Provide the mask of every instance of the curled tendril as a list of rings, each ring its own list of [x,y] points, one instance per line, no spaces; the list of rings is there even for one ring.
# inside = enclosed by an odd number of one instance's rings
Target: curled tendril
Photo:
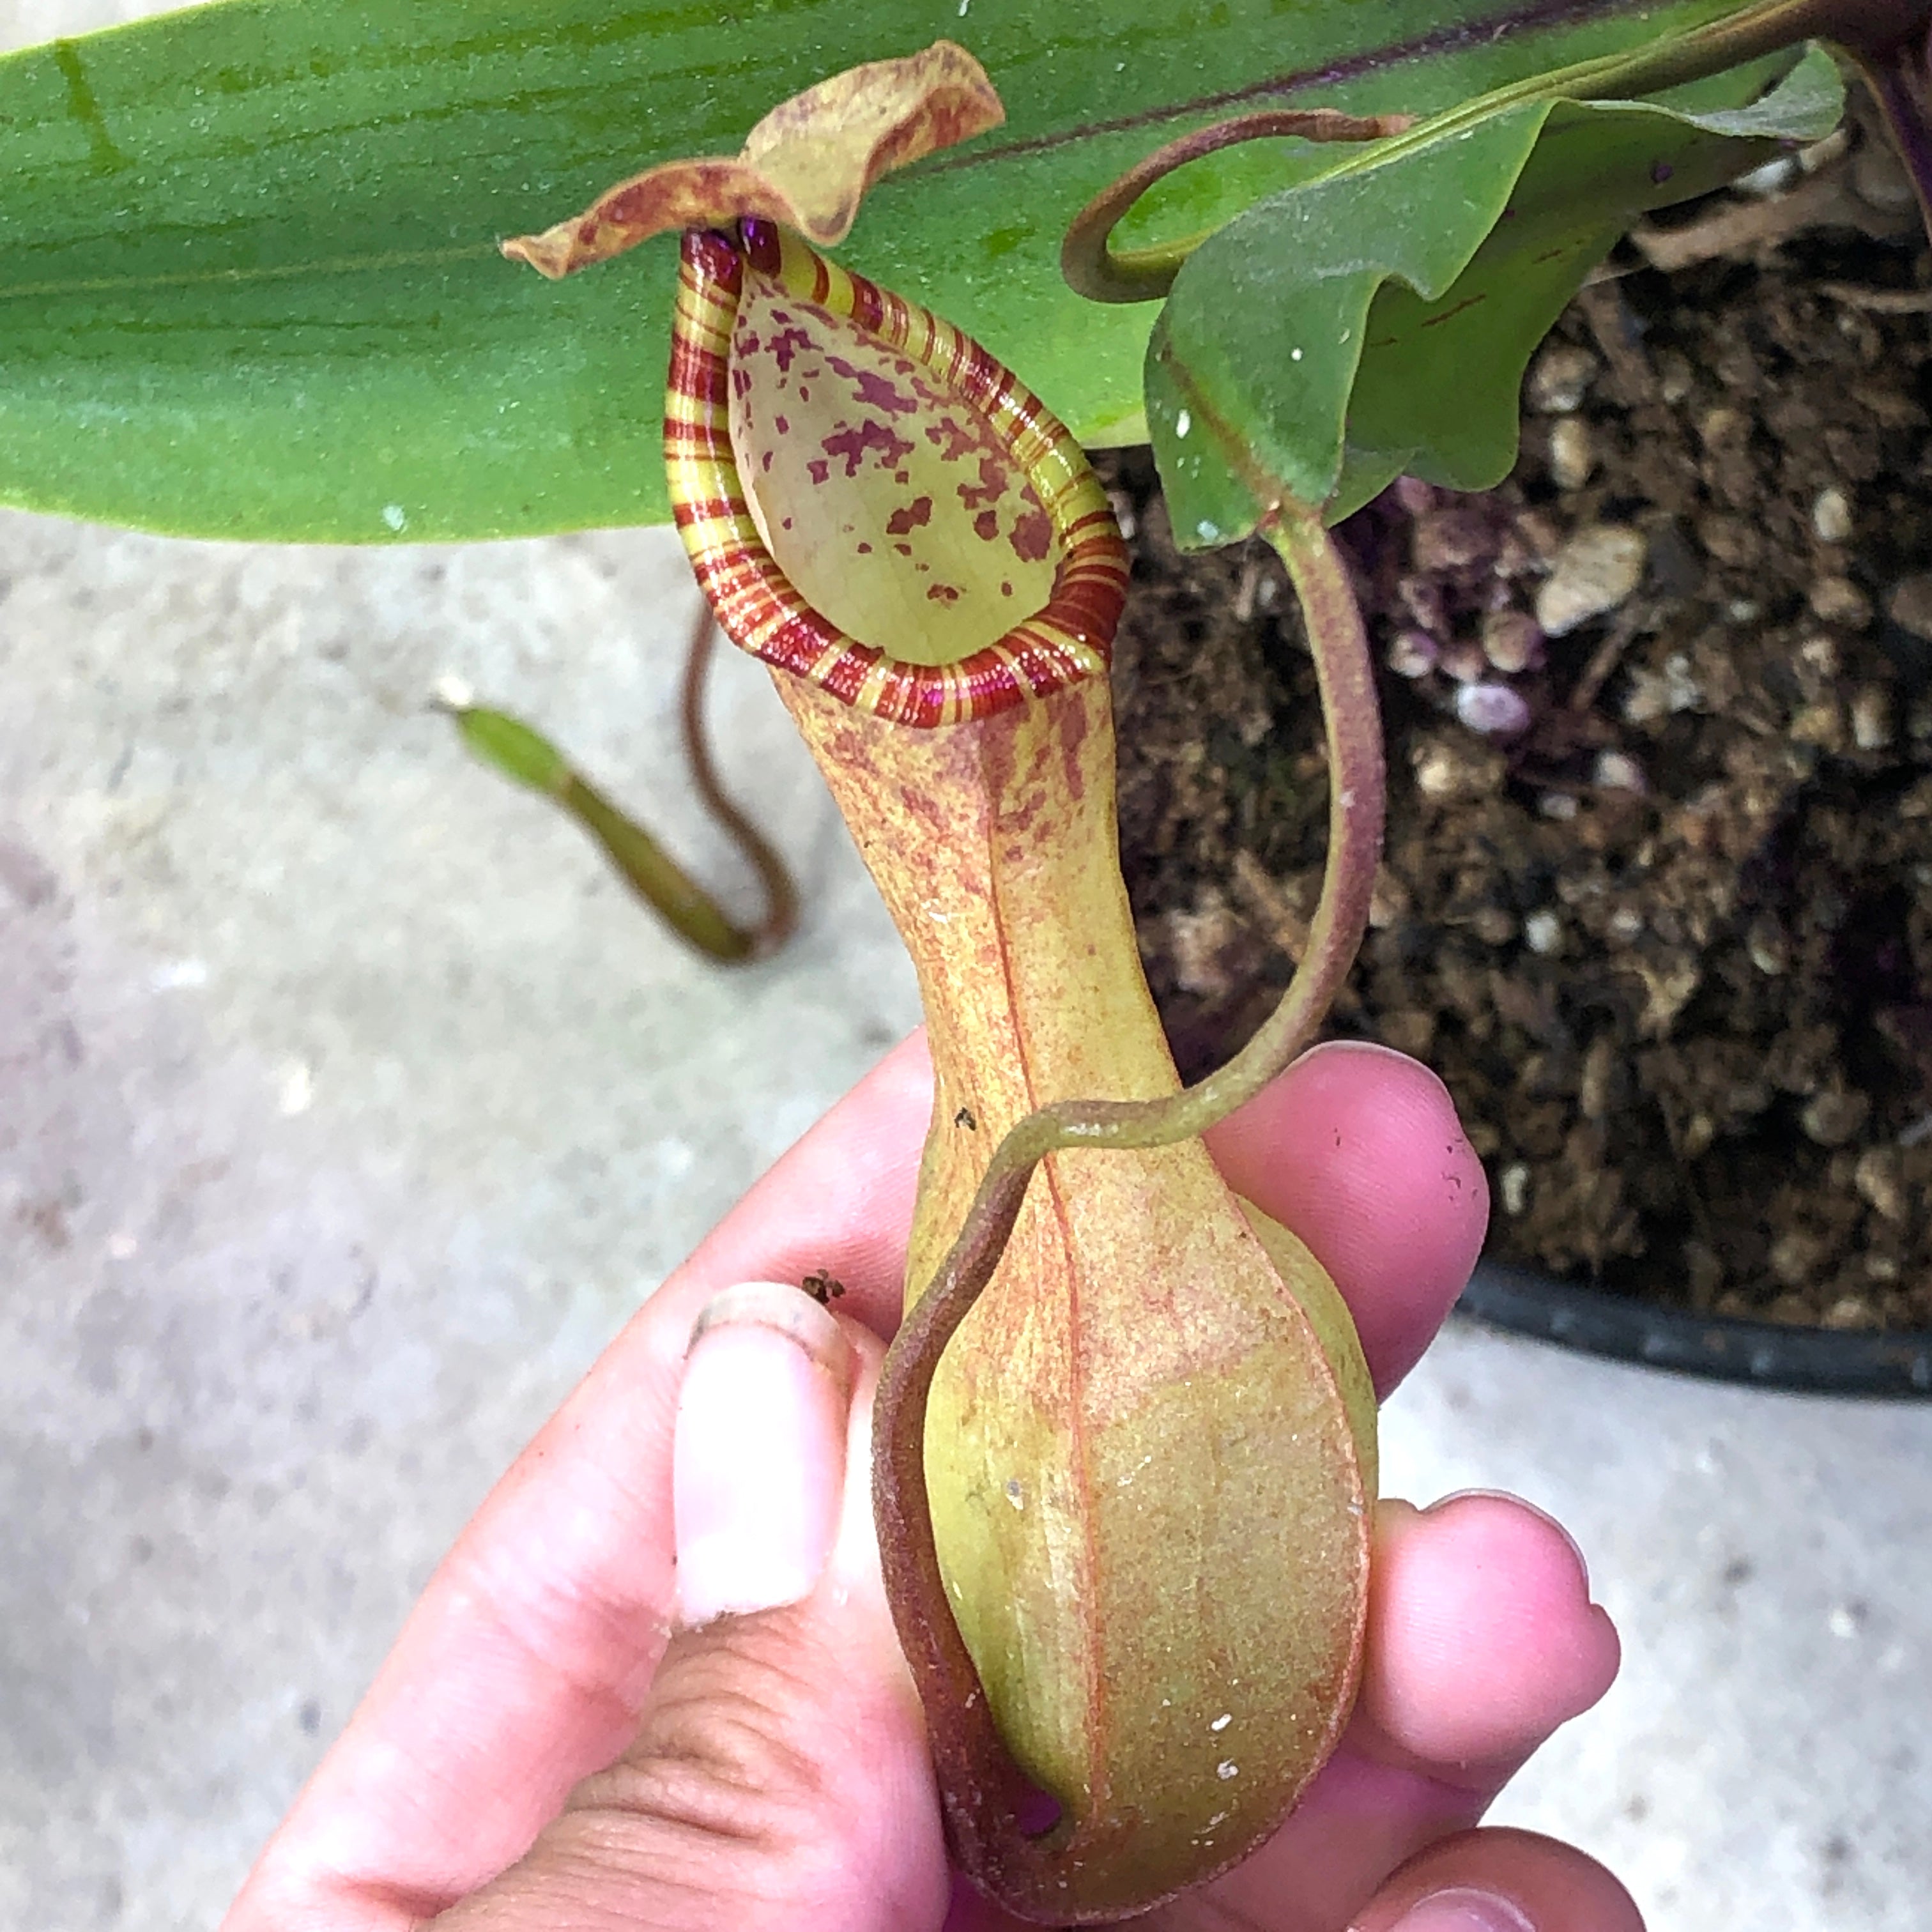
[[[1109,246],[1112,230],[1145,193],[1166,176],[1209,154],[1252,140],[1290,136],[1317,142],[1372,142],[1402,133],[1414,124],[1414,117],[1406,115],[1352,116],[1334,110],[1268,110],[1228,119],[1184,135],[1156,149],[1090,200],[1070,224],[1060,250],[1062,275],[1076,292],[1096,302],[1123,304],[1164,298],[1186,256],[1202,237],[1150,249],[1115,253]]]

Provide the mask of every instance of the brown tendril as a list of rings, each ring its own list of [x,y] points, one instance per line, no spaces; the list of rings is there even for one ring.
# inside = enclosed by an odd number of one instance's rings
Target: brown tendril
[[[1920,215],[1929,236],[1932,234],[1932,33],[1922,22],[1889,45],[1859,50],[1859,64],[1913,186]]]
[[[692,634],[682,686],[681,721],[684,746],[700,801],[755,869],[762,883],[766,910],[755,926],[738,923],[649,831],[579,771],[553,742],[514,714],[473,704],[461,686],[437,694],[433,704],[451,718],[470,750],[500,776],[550,800],[594,840],[630,890],[692,946],[722,964],[741,964],[764,957],[781,944],[796,926],[799,908],[796,888],[781,856],[723,790],[711,756],[703,716],[704,682],[712,653],[714,620],[706,606]]]
[[[1064,278],[1076,292],[1100,302],[1140,302],[1164,297],[1198,238],[1165,247],[1116,254],[1108,246],[1113,230],[1147,191],[1166,175],[1213,152],[1254,140],[1294,136],[1314,142],[1370,142],[1403,132],[1414,124],[1414,117],[1402,114],[1358,117],[1335,110],[1264,110],[1214,124],[1180,136],[1156,149],[1093,199],[1072,220],[1063,242],[1060,262]]]
[[[704,687],[718,634],[717,622],[708,602],[701,602],[688,648],[680,704],[681,730],[692,778],[701,802],[758,873],[764,892],[764,917],[746,934],[746,959],[764,958],[782,946],[796,928],[800,907],[796,885],[782,856],[724,790],[718,776],[704,716]]]

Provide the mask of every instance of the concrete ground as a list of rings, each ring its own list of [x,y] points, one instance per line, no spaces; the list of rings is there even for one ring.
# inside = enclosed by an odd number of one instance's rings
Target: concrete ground
[[[723,662],[714,701],[728,766],[799,865],[808,908],[801,938],[774,963],[734,974],[696,962],[640,916],[572,831],[469,764],[423,699],[446,670],[541,719],[714,877],[736,877],[686,800],[672,724],[676,650],[692,593],[662,533],[381,554],[190,545],[0,516],[0,1928],[206,1928],[367,1680],[434,1562],[495,1478],[639,1300],[758,1172],[917,1017],[910,970],[813,772],[756,670]],[[1618,1688],[1532,1765],[1496,1815],[1575,1838],[1624,1874],[1658,1932],[1916,1932],[1932,1920],[1932,1406],[1862,1408],[1675,1382],[1454,1327],[1386,1412],[1386,1486],[1422,1499],[1470,1485],[1516,1490],[1574,1527],[1627,1646]],[[0,4],[0,44],[134,14],[132,4]]]

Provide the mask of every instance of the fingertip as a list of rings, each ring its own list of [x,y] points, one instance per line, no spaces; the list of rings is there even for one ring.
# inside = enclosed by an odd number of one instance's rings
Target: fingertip
[[[1597,1702],[1616,1677],[1619,1644],[1608,1614],[1590,1600],[1587,1575],[1575,1545],[1552,1519],[1510,1498],[1470,1494],[1419,1513],[1406,1505],[1384,1506],[1372,1586],[1369,1644],[1359,1714],[1375,1737],[1371,1750],[1472,1786],[1495,1786],[1556,1728]]]
[[[1579,1850],[1540,1834],[1509,1828],[1490,1828],[1460,1832],[1428,1846],[1400,1867],[1352,1923],[1352,1932],[1644,1932],[1642,1916],[1627,1889],[1604,1867]]]
[[[833,1117],[848,1109],[878,1112],[897,1122],[908,1117],[918,1120],[922,1128],[932,1107],[933,1072],[926,1030],[921,1025],[890,1047],[830,1112]]]
[[[1463,1132],[1450,1094],[1435,1074],[1412,1059],[1366,1042],[1334,1042],[1313,1048],[1208,1137],[1217,1162],[1234,1190],[1292,1230],[1316,1254],[1348,1300],[1380,1393],[1385,1395],[1412,1366],[1467,1280],[1481,1249],[1490,1209],[1486,1176]]]

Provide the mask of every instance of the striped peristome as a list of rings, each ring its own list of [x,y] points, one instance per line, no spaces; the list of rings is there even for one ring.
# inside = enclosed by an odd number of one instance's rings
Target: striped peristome
[[[1128,579],[1126,554],[1104,492],[1070,434],[1017,379],[976,343],[938,317],[836,265],[771,223],[746,220],[736,235],[694,230],[684,236],[665,406],[664,452],[675,520],[700,584],[723,628],[742,649],[886,721],[926,728],[977,720],[1105,671]],[[758,527],[734,452],[730,420],[734,333],[749,276],[856,328],[918,372],[920,382],[976,416],[1024,482],[1027,502],[1039,505],[1042,547],[1022,555],[1053,555],[1052,590],[1044,604],[990,642],[947,664],[914,663],[850,637],[812,607],[773,558]]]

